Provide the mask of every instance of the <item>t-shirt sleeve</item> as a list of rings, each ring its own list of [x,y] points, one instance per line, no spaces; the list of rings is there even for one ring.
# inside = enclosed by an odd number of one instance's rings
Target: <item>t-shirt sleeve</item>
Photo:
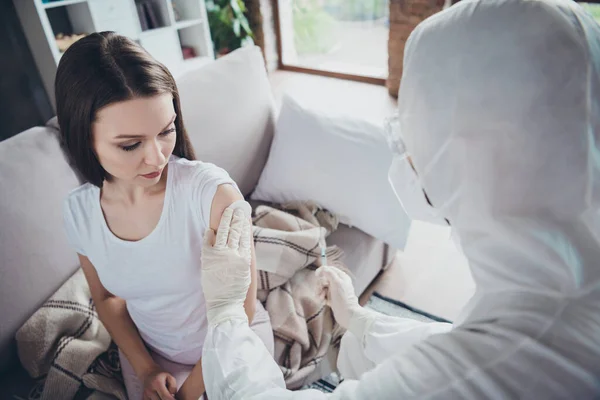
[[[192,198],[193,202],[200,211],[200,217],[205,227],[209,227],[210,221],[210,215],[212,203],[218,187],[224,184],[231,184],[239,191],[238,186],[224,169],[220,168],[213,164],[208,163],[204,163],[199,166],[195,172],[193,180],[193,193]]]
[[[63,204],[63,219],[64,227],[67,237],[67,239],[72,248],[78,253],[82,255],[86,255],[81,244],[81,238],[77,231],[73,213],[70,202],[68,197]]]

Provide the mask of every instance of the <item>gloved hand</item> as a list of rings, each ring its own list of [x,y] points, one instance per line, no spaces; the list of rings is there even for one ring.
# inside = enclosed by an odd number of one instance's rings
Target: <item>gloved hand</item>
[[[210,325],[216,325],[226,320],[239,318],[247,320],[247,316],[244,310],[244,303],[251,281],[251,232],[250,215],[240,208],[234,208],[233,204],[224,211],[216,235],[212,229],[207,230],[204,239],[201,259],[202,285],[206,302],[207,318]]]
[[[317,269],[316,273],[321,285],[325,290],[326,294],[327,303],[331,308],[335,318],[342,327],[350,331],[362,341],[365,333],[378,315],[377,313],[360,306],[350,276],[338,268],[330,266],[323,266]]]

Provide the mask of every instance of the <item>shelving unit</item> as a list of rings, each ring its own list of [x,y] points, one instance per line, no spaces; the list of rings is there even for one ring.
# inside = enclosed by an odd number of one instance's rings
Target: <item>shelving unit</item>
[[[47,3],[43,3],[43,8],[47,9],[56,7],[69,5],[86,2],[88,0],[65,0],[61,1],[56,1]]]
[[[67,35],[88,34],[93,32],[112,31],[131,38],[139,43],[155,58],[167,66],[174,76],[214,60],[214,54],[204,0],[58,0],[44,3],[43,0],[13,0],[16,9],[47,92],[55,108],[54,81],[56,70],[62,54],[56,38],[58,34]],[[63,47],[69,44],[66,40]]]
[[[178,22],[176,22],[175,26],[177,29],[181,29],[193,26],[198,25],[202,23],[202,20],[200,19],[193,19],[189,20],[185,20]]]
[[[174,15],[174,21],[182,21],[202,19],[206,17],[202,14],[202,9],[196,7],[193,1],[185,0],[172,0],[172,10],[177,11],[178,15]]]

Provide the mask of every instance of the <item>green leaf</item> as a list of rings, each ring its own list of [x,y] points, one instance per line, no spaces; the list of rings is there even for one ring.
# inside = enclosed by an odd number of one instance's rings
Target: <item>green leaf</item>
[[[239,20],[241,24],[241,25],[247,34],[251,34],[252,32],[247,19],[245,16],[242,16]]]
[[[240,47],[243,43],[253,43],[253,36],[251,27],[245,13],[247,9],[243,0],[206,0],[209,20],[209,24],[214,45],[215,51],[218,52],[225,48],[229,50],[233,50]]]
[[[240,37],[241,32],[240,30],[241,24],[239,19],[237,19],[233,21],[233,31],[236,36],[236,37]]]
[[[254,45],[254,41],[251,36],[248,36],[243,39],[242,38],[241,45],[243,46],[247,46]]]
[[[220,13],[219,15],[219,19],[225,27],[226,26],[231,26],[231,21],[232,19],[230,15],[230,9],[228,8],[223,8]]]
[[[242,11],[238,2],[238,0],[230,0],[230,5],[233,11],[237,13],[241,13]]]

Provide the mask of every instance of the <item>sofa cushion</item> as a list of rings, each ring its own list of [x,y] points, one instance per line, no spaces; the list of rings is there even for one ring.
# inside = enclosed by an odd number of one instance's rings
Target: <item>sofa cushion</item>
[[[15,332],[25,321],[78,267],[76,254],[68,244],[63,230],[62,203],[69,191],[78,186],[78,180],[67,162],[59,145],[57,131],[49,127],[34,127],[0,143],[0,334],[0,373],[15,364],[16,352],[14,337]]]
[[[356,227],[398,249],[403,249],[411,222],[388,181],[388,171],[393,157],[384,134],[383,122],[375,124],[360,117],[332,114],[306,104],[301,104],[290,97],[285,97],[276,127],[276,132],[267,162],[252,198],[277,203],[312,200],[338,215],[345,224]]]
[[[266,162],[274,130],[274,103],[261,51],[258,47],[246,47],[237,50],[199,69],[182,74],[177,80],[184,122],[197,156],[200,160],[213,163],[226,170],[236,182],[245,196],[253,190]]]

